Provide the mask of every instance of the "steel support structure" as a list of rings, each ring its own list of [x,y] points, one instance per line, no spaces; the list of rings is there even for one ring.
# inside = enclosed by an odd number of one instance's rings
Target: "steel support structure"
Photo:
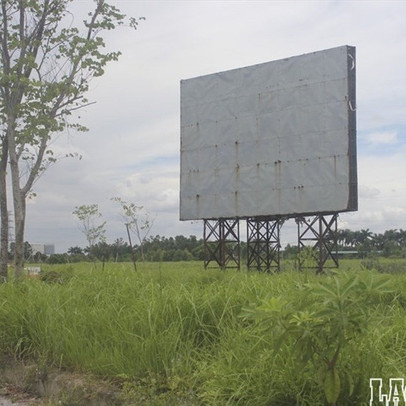
[[[222,219],[212,220],[204,219],[204,266],[206,270],[210,263],[216,263],[221,269],[232,268],[240,269],[240,241],[239,220],[234,218],[235,219]]]
[[[254,269],[265,272],[278,271],[280,270],[280,229],[282,222],[281,218],[266,218],[254,217],[247,219],[247,265],[248,269]]]
[[[327,261],[330,260],[329,267],[338,268],[337,229],[337,223],[338,213],[334,213],[327,215],[318,215],[310,218],[302,217],[297,217],[296,222],[298,226],[298,252],[299,268],[315,268],[317,273],[322,273]]]

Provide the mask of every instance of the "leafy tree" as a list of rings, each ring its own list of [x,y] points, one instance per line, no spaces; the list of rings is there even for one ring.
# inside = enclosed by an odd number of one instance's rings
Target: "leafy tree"
[[[105,242],[105,228],[106,222],[97,222],[103,216],[99,211],[97,204],[93,204],[89,205],[83,205],[75,207],[73,213],[77,218],[81,225],[81,230],[85,236],[87,241],[89,245],[90,250],[96,244],[100,242]]]
[[[337,240],[341,247],[344,248],[357,249],[360,255],[364,257],[376,252],[381,253],[385,256],[395,255],[400,256],[404,256],[406,253],[406,234],[404,230],[400,229],[393,229],[387,230],[383,233],[373,233],[368,229],[362,229],[358,231],[353,231],[346,229],[337,231]]]
[[[296,257],[298,253],[298,249],[297,245],[291,245],[288,243],[285,248],[284,251],[284,258],[287,259],[291,259]]]
[[[81,247],[77,246],[73,246],[68,249],[67,253],[71,255],[82,255],[83,253],[83,249]]]
[[[363,244],[372,240],[373,234],[369,229],[361,229],[359,233],[358,242],[358,243]]]
[[[56,159],[49,145],[54,135],[68,128],[73,128],[80,131],[87,130],[73,118],[75,111],[90,103],[85,97],[92,79],[103,75],[106,64],[117,59],[120,52],[109,52],[104,49],[105,43],[101,34],[103,30],[110,30],[125,23],[125,15],[104,0],[95,0],[94,9],[88,14],[87,19],[76,23],[68,9],[73,0],[1,0],[0,25],[0,137],[0,197],[2,265],[1,270],[3,277],[6,264],[6,251],[8,219],[7,205],[6,166],[9,161],[14,210],[15,236],[15,273],[17,278],[23,275],[24,251],[24,238],[26,211],[26,200],[32,192],[33,184],[39,177]],[[129,24],[136,29],[138,21],[130,18]]]
[[[77,246],[73,246],[69,248],[67,252],[68,256],[66,257],[69,262],[76,262],[87,261],[88,259],[85,254],[83,249],[81,247]]]
[[[128,244],[122,239],[124,238],[117,238],[114,243],[114,246],[113,250],[115,262],[126,259],[130,253],[130,248]]]
[[[67,255],[65,254],[53,254],[48,257],[46,262],[49,264],[60,264],[67,263],[68,261]]]
[[[373,234],[372,239],[372,243],[375,249],[379,251],[382,251],[384,246],[385,240],[384,236],[381,234]]]
[[[88,252],[90,257],[92,258],[96,258],[102,261],[103,267],[104,270],[105,261],[106,262],[109,260],[113,253],[114,249],[114,245],[110,245],[104,241],[100,241],[95,244],[91,246],[86,249]]]
[[[119,197],[113,197],[111,200],[119,204],[122,210],[121,215],[124,221],[128,234],[130,246],[132,246],[130,231],[135,232],[139,245],[142,259],[145,260],[144,254],[143,245],[151,231],[153,224],[155,219],[145,210],[143,206],[138,206],[134,203],[125,201]]]
[[[35,263],[41,263],[47,261],[47,255],[40,253],[42,252],[37,251],[34,255],[31,256],[32,261]]]
[[[169,261],[200,260],[204,260],[203,239],[197,240],[196,236],[192,235],[188,237],[183,236],[167,237],[158,236],[150,236],[143,244],[143,251],[145,259],[149,261]],[[136,251],[139,250],[139,246]]]
[[[401,253],[403,257],[406,257],[406,230],[400,229],[398,232],[398,241],[400,248]]]
[[[25,241],[24,244],[24,255],[25,255],[24,259],[27,260],[31,257],[33,252],[32,249],[31,244],[30,246],[29,242]],[[10,245],[10,254],[11,256],[15,255],[16,245],[13,241]]]

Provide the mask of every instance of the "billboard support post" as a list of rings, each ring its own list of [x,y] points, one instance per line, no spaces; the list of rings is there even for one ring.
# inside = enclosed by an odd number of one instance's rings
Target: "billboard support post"
[[[221,269],[232,268],[240,269],[240,243],[239,220],[234,218],[232,219],[222,219],[212,220],[204,219],[204,267],[206,270],[211,262],[215,262]]]
[[[316,268],[316,273],[322,273],[325,265],[328,260],[332,260],[331,267],[338,268],[337,241],[337,224],[338,212],[330,215],[317,215],[312,218],[300,217],[295,218],[298,226],[298,248],[299,268]],[[311,258],[306,255],[306,248],[309,250]]]
[[[280,229],[282,222],[282,218],[259,217],[247,218],[247,265],[248,269],[254,269],[261,271],[271,272],[271,270],[280,271]]]

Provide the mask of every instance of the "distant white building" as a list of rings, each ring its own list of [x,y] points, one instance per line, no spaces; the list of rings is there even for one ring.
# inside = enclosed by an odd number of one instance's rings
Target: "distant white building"
[[[53,244],[46,244],[32,243],[34,244],[30,244],[32,249],[32,254],[34,255],[38,252],[42,254],[48,255],[52,255],[55,254],[55,245]]]

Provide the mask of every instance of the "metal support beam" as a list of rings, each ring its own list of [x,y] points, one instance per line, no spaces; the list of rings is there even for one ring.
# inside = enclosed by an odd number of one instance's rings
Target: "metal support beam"
[[[255,269],[259,271],[271,272],[271,270],[280,271],[280,229],[282,222],[282,218],[272,218],[254,217],[247,219],[247,263],[248,269]]]
[[[204,219],[204,266],[206,270],[211,262],[215,262],[221,269],[230,268],[240,268],[240,244],[239,223],[239,219],[226,219],[210,220]]]
[[[324,268],[329,260],[328,266],[334,268],[338,267],[337,240],[337,224],[338,212],[330,215],[317,215],[312,218],[300,217],[296,218],[296,222],[298,226],[298,246],[299,252],[298,256],[300,269],[307,268],[315,268],[317,273],[322,273]]]

